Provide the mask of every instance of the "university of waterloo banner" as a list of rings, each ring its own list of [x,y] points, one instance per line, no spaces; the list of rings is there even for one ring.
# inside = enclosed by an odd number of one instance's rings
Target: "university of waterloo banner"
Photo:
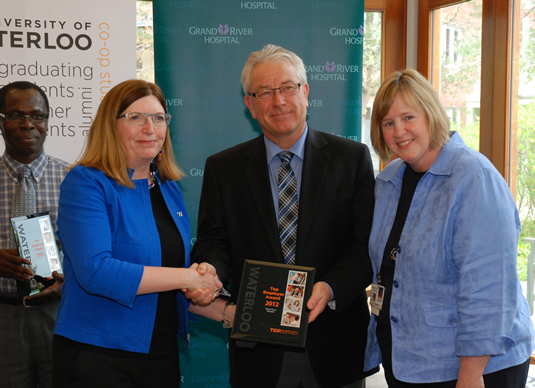
[[[172,118],[171,133],[178,162],[187,175],[180,183],[192,223],[192,236],[196,236],[198,207],[205,161],[208,156],[259,135],[261,130],[243,102],[244,96],[240,82],[241,71],[249,54],[269,43],[279,45],[296,53],[305,63],[310,90],[309,97],[308,122],[312,128],[357,141],[361,139],[362,54],[364,10],[364,0],[280,0],[260,2],[233,0],[214,0],[186,1],[170,0],[166,1],[154,1],[154,25],[156,81],[163,89]],[[224,330],[219,323],[204,319],[191,326],[192,347],[188,348],[180,342],[182,379],[184,387],[228,387],[229,368],[228,359],[228,330]]]
[[[67,0],[16,0],[3,2],[0,20],[0,87],[13,81],[29,81],[43,88],[48,97],[51,106],[48,137],[45,143],[45,150],[49,154],[72,163],[78,157],[93,119],[101,100],[111,87],[125,80],[136,77],[136,13],[135,2],[128,0],[95,0],[86,2]],[[4,149],[4,142],[0,136],[0,155]]]

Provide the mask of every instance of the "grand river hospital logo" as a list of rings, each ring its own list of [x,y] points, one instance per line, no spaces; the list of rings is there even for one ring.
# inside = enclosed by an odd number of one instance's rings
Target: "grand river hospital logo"
[[[245,28],[235,27],[220,23],[217,27],[201,27],[193,26],[189,27],[188,31],[190,35],[202,37],[204,44],[239,44],[241,43],[240,39],[245,36],[252,36],[253,32],[252,28],[244,27]]]
[[[361,68],[357,65],[346,65],[338,63],[334,61],[327,61],[322,65],[313,65],[305,66],[307,72],[307,76],[310,81],[347,81],[349,75],[354,74],[358,74]]]
[[[338,37],[342,38],[345,44],[358,45],[363,45],[364,29],[363,25],[360,25],[359,29],[355,28],[342,28],[334,27],[330,28],[329,33],[332,36]]]

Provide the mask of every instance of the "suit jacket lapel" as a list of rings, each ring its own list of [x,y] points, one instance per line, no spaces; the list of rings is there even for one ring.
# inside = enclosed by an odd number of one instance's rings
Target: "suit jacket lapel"
[[[258,236],[258,238],[266,238],[272,247],[274,256],[278,262],[284,263],[278,232],[278,225],[273,204],[273,201],[266,158],[266,151],[263,136],[260,136],[254,140],[246,151],[243,166],[242,164],[246,184],[256,208],[256,210],[259,215],[259,222],[262,224],[265,231],[265,236]],[[250,214],[254,217],[254,212]]]
[[[318,209],[318,204],[320,193],[325,182],[327,169],[330,157],[330,152],[327,147],[328,145],[318,132],[309,127],[307,138],[305,144],[305,151],[301,185],[299,203],[299,211],[297,245],[296,257],[298,266],[300,254],[304,249],[310,228],[315,214]]]

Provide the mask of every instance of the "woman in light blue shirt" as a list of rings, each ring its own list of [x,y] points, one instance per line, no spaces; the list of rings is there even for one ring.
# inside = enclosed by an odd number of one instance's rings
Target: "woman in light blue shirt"
[[[392,154],[398,157],[383,170],[376,180],[374,217],[369,246],[374,272],[374,292],[385,294],[373,304],[366,355],[366,369],[370,369],[382,362],[389,387],[469,387],[524,388],[526,382],[530,356],[534,348],[533,328],[527,303],[523,295],[516,270],[517,248],[520,226],[518,212],[509,188],[500,174],[484,156],[465,145],[459,133],[449,131],[449,120],[437,93],[429,82],[413,69],[390,74],[381,87],[374,102],[372,121],[372,144],[383,160],[388,161]]]

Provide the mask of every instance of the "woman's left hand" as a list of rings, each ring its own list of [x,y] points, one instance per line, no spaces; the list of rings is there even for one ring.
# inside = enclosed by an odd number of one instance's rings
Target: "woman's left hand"
[[[486,366],[491,356],[483,356],[465,357],[467,356],[461,358],[459,372],[456,388],[484,388],[485,386],[483,377],[483,373]]]

